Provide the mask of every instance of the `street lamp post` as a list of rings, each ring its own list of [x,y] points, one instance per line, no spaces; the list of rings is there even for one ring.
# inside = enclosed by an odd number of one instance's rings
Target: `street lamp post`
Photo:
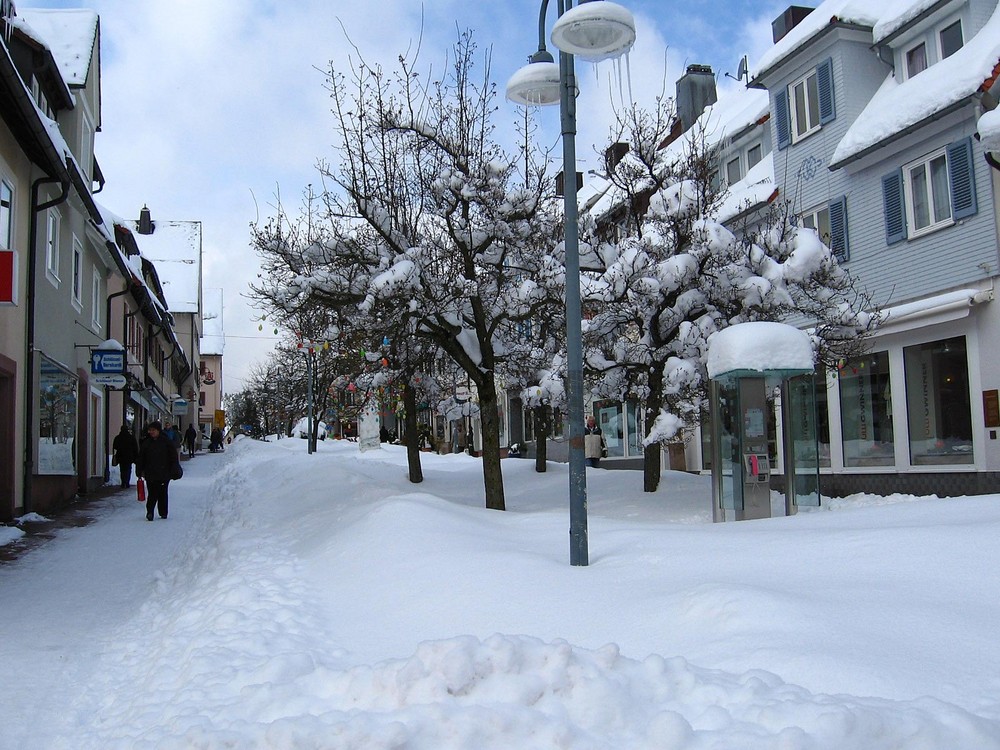
[[[585,566],[589,564],[588,547],[586,465],[584,451],[584,418],[578,211],[576,175],[576,87],[574,65],[574,55],[593,62],[619,57],[630,49],[635,40],[635,25],[630,11],[608,0],[582,0],[575,8],[572,0],[559,0],[557,20],[550,39],[561,52],[558,67],[545,46],[545,22],[549,0],[542,0],[539,17],[539,49],[508,82],[506,94],[511,101],[527,106],[560,104],[563,153],[566,276],[567,400],[569,427],[570,560],[572,565]]]

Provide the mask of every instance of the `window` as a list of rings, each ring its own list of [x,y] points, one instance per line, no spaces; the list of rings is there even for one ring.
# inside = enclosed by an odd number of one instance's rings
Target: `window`
[[[905,52],[905,58],[906,78],[908,79],[917,75],[928,67],[926,44],[922,42]]]
[[[931,155],[904,168],[904,189],[907,206],[907,218],[910,228],[910,237],[951,222],[951,212],[946,154],[943,148]]]
[[[774,109],[775,131],[779,151],[815,132],[823,125],[834,120],[836,115],[833,68],[832,58],[828,58],[807,74],[775,94]]]
[[[928,154],[882,178],[887,244],[891,245],[905,239],[914,239],[977,213],[978,209],[971,138],[965,138]]]
[[[945,59],[960,49],[964,44],[961,21],[957,20],[942,29],[939,33],[940,55],[941,59]]]
[[[7,250],[13,250],[14,239],[13,234],[13,201],[14,191],[12,186],[5,180],[0,182],[0,249]]]
[[[800,218],[800,226],[810,229],[815,230],[823,243],[829,246],[831,233],[830,226],[830,213],[828,205],[813,211],[802,214]]]
[[[747,151],[747,159],[748,171],[761,161],[763,157],[762,144],[756,144]]]
[[[741,177],[740,160],[738,156],[726,163],[726,169],[727,184],[731,186],[740,181]]]
[[[820,239],[833,253],[840,263],[849,260],[848,243],[848,231],[846,205],[846,197],[841,197],[823,206],[817,207],[799,216],[800,226],[816,231]]]
[[[104,301],[102,291],[103,286],[101,276],[95,267],[92,277],[93,302],[92,313],[92,328],[96,331],[100,331],[102,324],[101,309]]]
[[[42,355],[40,363],[39,396],[39,425],[37,473],[41,475],[75,475],[75,448],[76,440],[78,383],[76,378],[65,371],[53,361]]]
[[[911,465],[948,464],[973,464],[973,448],[970,391],[965,337],[959,337],[904,348],[903,354],[906,383],[906,395]]]
[[[814,71],[793,84],[790,89],[791,94],[792,142],[798,141],[820,128],[817,77]]]
[[[59,279],[59,245],[60,215],[54,209],[50,209],[47,215],[46,226],[46,243],[45,247],[46,265],[46,274],[55,285],[58,285]]]
[[[82,287],[83,283],[82,276],[83,250],[82,245],[74,235],[73,240],[72,271],[72,298],[78,310],[82,302]]]
[[[892,401],[888,353],[884,351],[846,362],[839,373],[844,459],[845,467],[894,466],[894,447],[892,417]]]

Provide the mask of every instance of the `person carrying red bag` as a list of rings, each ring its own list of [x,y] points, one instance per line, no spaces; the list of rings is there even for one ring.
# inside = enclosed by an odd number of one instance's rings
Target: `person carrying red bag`
[[[182,472],[177,449],[162,431],[162,424],[158,421],[151,421],[146,428],[146,436],[140,444],[136,464],[136,476],[144,479],[146,484],[146,520],[152,522],[154,509],[158,511],[160,517],[165,520],[168,515],[168,486],[171,479],[180,478]]]

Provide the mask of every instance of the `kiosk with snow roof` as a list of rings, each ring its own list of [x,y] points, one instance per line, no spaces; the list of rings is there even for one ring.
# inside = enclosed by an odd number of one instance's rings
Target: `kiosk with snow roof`
[[[708,371],[710,378],[710,418],[713,490],[713,521],[771,518],[771,469],[775,462],[774,450],[769,448],[769,435],[774,435],[773,446],[777,448],[777,435],[781,436],[785,495],[784,514],[793,515],[799,506],[819,506],[818,438],[813,346],[807,333],[790,325],[770,322],[748,322],[733,325],[713,335],[709,342]],[[772,396],[781,401],[780,426],[769,418],[774,412]]]

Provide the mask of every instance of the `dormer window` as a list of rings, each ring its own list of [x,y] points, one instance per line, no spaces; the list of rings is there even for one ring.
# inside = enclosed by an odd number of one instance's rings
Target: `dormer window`
[[[926,46],[925,42],[920,43],[906,51],[905,56],[907,78],[912,78],[927,68],[928,64]]]
[[[960,20],[957,20],[940,30],[938,35],[940,46],[941,59],[945,59],[960,49],[964,43],[962,29]]]
[[[751,147],[747,152],[747,157],[748,171],[763,159],[763,145],[758,143]]]

